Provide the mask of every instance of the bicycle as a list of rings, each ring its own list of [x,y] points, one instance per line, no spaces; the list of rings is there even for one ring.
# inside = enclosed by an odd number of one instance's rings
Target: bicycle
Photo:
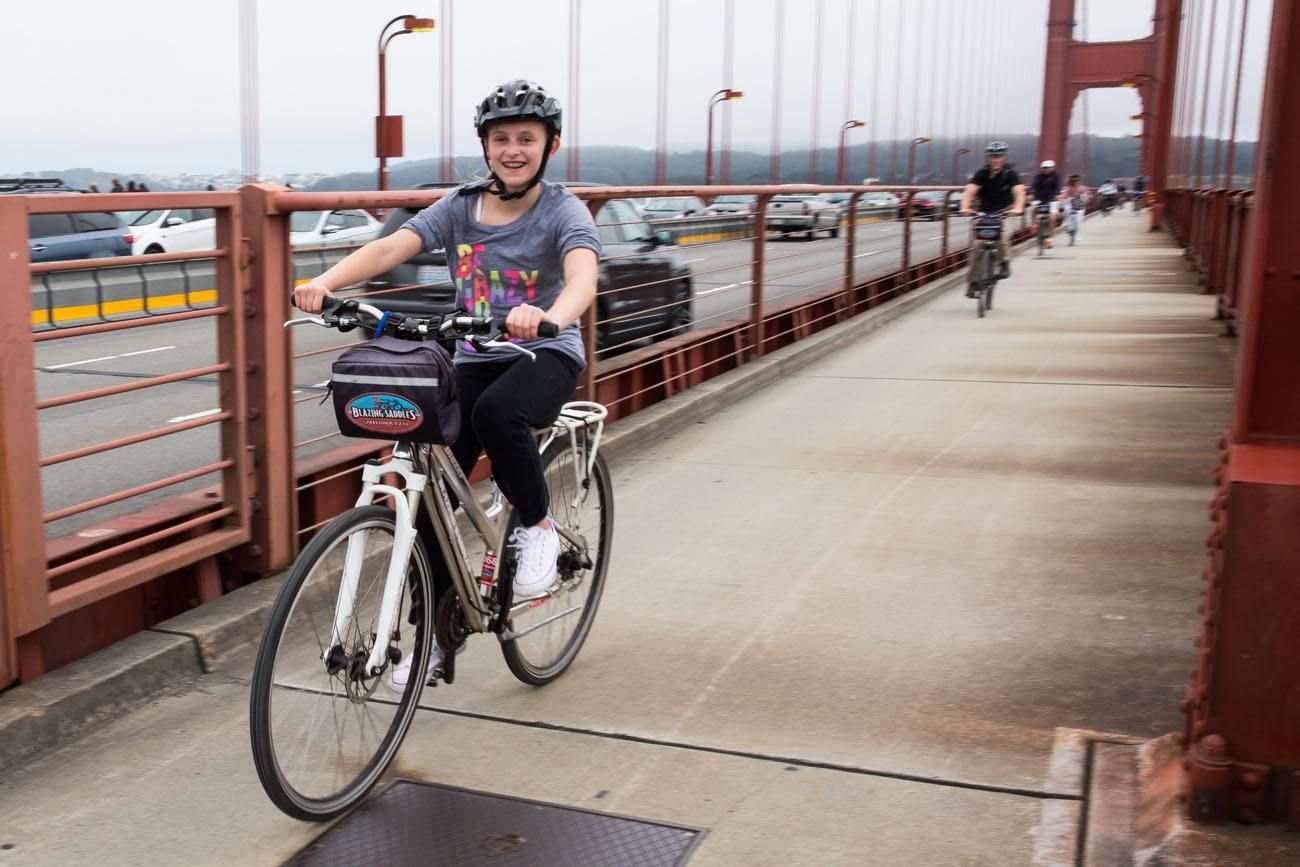
[[[1084,211],[1084,206],[1082,198],[1073,198],[1068,203],[1068,208],[1065,220],[1065,226],[1069,236],[1069,245],[1074,247]]]
[[[1005,210],[993,213],[983,212],[977,213],[972,223],[975,239],[979,246],[974,253],[975,258],[971,294],[977,302],[977,317],[983,318],[986,312],[992,309],[994,289],[998,279],[998,247],[1002,237],[1005,217]]]
[[[1036,225],[1035,230],[1037,241],[1037,257],[1043,257],[1048,248],[1051,231],[1051,205],[1047,202],[1039,202],[1035,210]]]
[[[259,646],[251,687],[250,733],[256,770],[266,794],[284,813],[299,819],[326,822],[358,804],[391,764],[413,720],[426,681],[454,683],[456,653],[475,633],[495,633],[509,670],[522,682],[539,686],[557,679],[572,663],[590,631],[606,580],[612,541],[614,489],[599,447],[608,410],[595,402],[567,402],[552,425],[535,431],[551,498],[551,519],[561,538],[556,584],[543,594],[516,602],[512,597],[515,558],[506,541],[520,522],[495,485],[487,505],[479,501],[446,445],[396,440],[390,458],[367,461],[357,503],[324,526],[301,551],[275,600]],[[374,331],[408,340],[467,341],[477,348],[506,347],[534,359],[532,351],[506,340],[497,321],[457,314],[393,315],[398,309],[429,312],[417,302],[382,302],[389,312],[357,301],[329,299],[323,314],[288,321],[286,327],[311,323],[346,331],[363,324],[360,313],[379,324]],[[451,576],[451,591],[434,600],[431,554],[442,556]],[[430,553],[416,530],[421,509],[428,509],[439,550]],[[414,655],[406,684],[397,687],[390,674],[409,653]],[[429,672],[430,641],[437,640],[444,656],[441,668]],[[469,521],[469,540],[457,519],[458,510]],[[483,550],[472,559],[467,546],[476,539]],[[387,412],[371,401],[366,412]],[[543,336],[554,333],[553,323],[544,323]]]

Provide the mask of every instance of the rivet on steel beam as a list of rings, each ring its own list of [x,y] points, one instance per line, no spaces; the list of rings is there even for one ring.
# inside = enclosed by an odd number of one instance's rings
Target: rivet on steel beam
[[[255,420],[259,418],[261,414],[259,409],[256,407],[249,407],[247,413],[247,418],[250,420]]]
[[[1259,789],[1264,781],[1264,775],[1257,771],[1245,771],[1240,774],[1238,781],[1241,788],[1251,791]]]
[[[259,557],[263,552],[262,546],[257,544],[249,544],[246,549],[249,557]]]
[[[246,361],[246,373],[254,373],[258,370],[259,366],[257,362],[252,360]]]

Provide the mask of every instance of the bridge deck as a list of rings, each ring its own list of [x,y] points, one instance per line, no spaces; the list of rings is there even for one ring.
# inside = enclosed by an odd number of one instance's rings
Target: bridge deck
[[[488,640],[478,639],[461,658],[457,685],[431,691],[399,759],[403,775],[474,789],[709,829],[691,865],[1027,864],[1055,853],[1071,864],[1084,792],[1062,728],[1153,738],[1181,726],[1177,706],[1191,668],[1211,472],[1230,405],[1231,351],[1174,243],[1125,213],[1089,219],[1084,244],[1039,261],[1022,254],[989,317],[979,321],[958,288],[862,340],[615,466],[618,520],[612,578],[593,636],[570,674],[542,691],[514,682]],[[1,843],[23,864],[101,863],[277,864],[320,831],[281,817],[261,794],[248,756],[245,655],[0,782]]]

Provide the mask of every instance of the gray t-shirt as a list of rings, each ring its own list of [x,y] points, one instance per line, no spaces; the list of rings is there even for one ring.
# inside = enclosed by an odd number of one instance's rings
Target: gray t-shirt
[[[543,180],[539,198],[528,211],[508,225],[494,226],[479,223],[473,216],[478,197],[455,190],[402,224],[420,237],[425,252],[445,248],[451,275],[463,306],[473,315],[504,319],[512,308],[524,302],[548,310],[565,286],[563,259],[572,249],[588,248],[600,255],[601,247],[596,227],[587,206],[561,186]],[[577,322],[553,337],[523,343],[529,350],[548,349],[561,351],[585,367],[585,348]],[[499,348],[478,353],[462,343],[455,355],[456,363],[519,359],[518,353]]]

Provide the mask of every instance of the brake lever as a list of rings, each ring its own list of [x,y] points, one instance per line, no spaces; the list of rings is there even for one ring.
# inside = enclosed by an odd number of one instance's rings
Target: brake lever
[[[284,322],[283,327],[287,329],[291,327],[308,324],[313,324],[325,327],[326,323],[321,317],[315,316],[309,316],[292,319]]]

